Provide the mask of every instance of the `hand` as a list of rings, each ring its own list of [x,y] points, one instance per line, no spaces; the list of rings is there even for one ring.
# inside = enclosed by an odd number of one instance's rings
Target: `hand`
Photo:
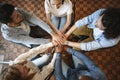
[[[63,42],[64,44],[63,39],[63,38],[57,34],[54,33],[52,36],[53,44],[56,45],[61,45]]]
[[[52,40],[52,43],[54,46],[58,46],[58,43],[54,40]]]
[[[62,52],[63,48],[62,50],[62,46],[58,46],[56,47],[55,48],[55,52]]]
[[[66,51],[67,50],[67,46],[63,46],[63,51]]]
[[[52,47],[48,49],[44,52],[43,56],[45,54],[54,53],[55,49],[56,48]],[[41,54],[40,53],[40,55],[41,55]]]
[[[61,33],[65,33],[65,31],[67,30],[63,29],[62,28]]]
[[[62,38],[66,38],[64,34],[65,33],[63,33],[59,31],[57,34]]]

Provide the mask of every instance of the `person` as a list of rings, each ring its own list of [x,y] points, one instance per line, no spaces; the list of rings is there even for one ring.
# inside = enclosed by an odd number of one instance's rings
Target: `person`
[[[60,36],[64,37],[64,35],[63,35],[66,31],[71,23],[71,19],[72,9],[72,2],[69,0],[45,0],[45,10],[48,23],[53,31]]]
[[[48,55],[44,55],[36,60],[32,61],[30,61],[31,58],[36,55],[43,52],[51,47],[55,46],[51,43],[46,43],[48,44],[43,44],[37,47],[31,49],[27,52],[20,55],[13,61],[11,61],[10,66],[2,73],[3,77],[2,75],[2,80],[45,80],[48,75],[53,71],[54,67],[54,65],[56,57],[56,53],[54,53],[53,57],[50,63],[42,67],[42,69],[40,69],[36,66],[41,65],[42,65],[51,57]]]
[[[65,44],[72,47],[79,48],[81,50],[88,51],[95,50],[101,48],[106,48],[111,47],[119,43],[120,39],[120,23],[119,25],[120,21],[120,8],[108,8],[106,9],[100,9],[96,11],[92,14],[77,21],[68,32],[65,33],[66,37],[68,37],[72,34],[71,33],[75,31],[76,32],[78,32],[74,34],[78,36],[78,38],[81,34],[81,31],[83,30],[79,30],[83,27],[82,26],[93,30],[93,32],[91,36],[89,34],[89,37],[92,37],[93,35],[93,38],[86,42],[79,42],[65,41]],[[88,32],[89,30],[86,32],[84,33],[92,33],[90,32],[92,31]]]
[[[106,77],[103,71],[91,60],[88,56],[81,52],[71,48],[67,47],[63,48],[65,49],[67,53],[72,55],[73,62],[75,67],[73,68],[69,66],[65,63],[62,61],[62,57],[61,56],[62,54],[60,49],[59,48],[59,53],[57,53],[56,57],[55,66],[55,70],[54,75],[55,73],[56,80],[106,80]]]
[[[17,43],[19,43],[31,48],[33,46],[31,45],[36,45],[45,44],[51,41],[49,40],[51,39],[46,39],[43,37],[51,35],[53,39],[57,39],[56,38],[60,40],[58,36],[53,33],[53,32],[48,25],[36,16],[35,15],[28,12],[12,5],[7,3],[0,3],[0,21],[2,24],[1,26],[1,30],[3,37],[7,40]]]

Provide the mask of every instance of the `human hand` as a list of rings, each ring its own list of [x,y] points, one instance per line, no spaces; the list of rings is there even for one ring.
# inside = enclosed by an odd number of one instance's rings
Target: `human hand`
[[[65,42],[63,40],[64,38],[60,36],[62,35],[55,34],[52,36],[52,41],[55,46],[60,45],[61,45]]]
[[[55,48],[55,52],[62,52],[63,48],[62,50],[62,46],[56,46]]]

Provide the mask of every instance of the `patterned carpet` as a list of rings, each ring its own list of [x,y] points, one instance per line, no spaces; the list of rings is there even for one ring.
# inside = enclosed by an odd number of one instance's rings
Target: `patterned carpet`
[[[94,51],[86,52],[87,55],[91,57],[98,66],[104,71],[106,75],[108,80],[120,80],[120,75],[119,77],[120,69],[119,70],[120,66],[120,64],[119,66],[120,60],[120,42],[119,44],[113,47],[106,49],[101,49]],[[98,0],[100,1],[96,0],[70,0],[73,2],[74,5],[75,1],[76,1],[75,8],[76,18],[75,16],[75,21],[81,18],[90,14],[100,8],[115,7],[120,7],[120,0]],[[38,17],[45,21],[47,21],[44,19],[46,19],[45,15],[44,6],[44,0],[0,0],[0,2],[6,2],[11,3],[16,6],[24,9],[31,12],[32,13],[36,14]],[[5,60],[12,60],[17,56],[22,53],[27,51],[29,49],[25,47],[17,44],[11,43],[13,42],[7,42],[9,41],[4,40],[0,32],[0,54],[4,54],[5,56]],[[70,58],[66,57],[65,60],[67,60]]]

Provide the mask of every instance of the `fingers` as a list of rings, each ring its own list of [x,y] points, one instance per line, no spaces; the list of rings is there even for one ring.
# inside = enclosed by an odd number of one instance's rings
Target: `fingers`
[[[52,37],[52,41],[54,46],[60,45],[58,46],[63,45],[64,45],[64,43],[66,40],[66,36],[64,34],[60,33],[58,34],[54,34]]]

